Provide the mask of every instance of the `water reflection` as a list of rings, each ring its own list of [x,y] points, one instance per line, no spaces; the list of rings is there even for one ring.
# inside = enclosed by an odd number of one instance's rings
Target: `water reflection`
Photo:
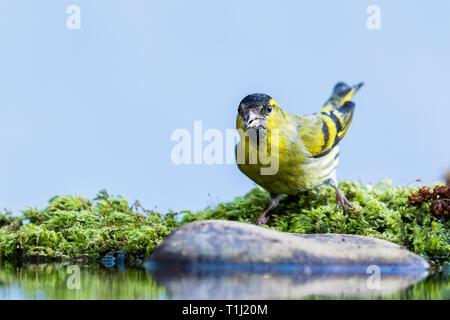
[[[255,272],[237,271],[225,272],[217,270],[188,270],[182,271],[168,270],[164,268],[151,268],[150,272],[155,280],[167,289],[172,298],[177,299],[290,299],[319,297],[330,298],[382,298],[404,290],[425,277],[428,272],[394,273],[387,273],[375,278],[373,274],[342,272],[313,272],[309,271],[297,273],[289,272]]]
[[[424,273],[392,274],[381,274],[380,288],[374,287],[374,282],[369,280],[370,274],[360,273],[355,274],[330,272],[323,273],[313,272],[294,273],[290,272],[254,272],[238,270],[227,272],[191,270],[184,271],[167,268],[119,267],[107,267],[98,265],[76,264],[79,269],[79,289],[73,288],[73,282],[68,283],[69,277],[74,276],[72,263],[33,264],[15,265],[7,263],[0,263],[0,299],[300,299],[346,299],[350,298],[379,299],[450,299],[449,271],[427,277],[423,282]]]
[[[63,263],[41,264],[29,264],[17,266],[3,262],[0,266],[0,299],[124,299],[163,299],[167,297],[166,292],[162,287],[157,285],[145,269],[141,268],[101,268],[97,265],[76,264],[79,268],[79,290],[73,284],[77,275],[71,267],[75,264]]]

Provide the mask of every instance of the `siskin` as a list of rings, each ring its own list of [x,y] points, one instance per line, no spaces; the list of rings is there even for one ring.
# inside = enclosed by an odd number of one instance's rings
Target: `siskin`
[[[304,115],[300,116],[285,112],[269,95],[257,93],[246,96],[239,105],[236,126],[240,135],[240,141],[236,147],[236,156],[239,169],[247,176],[270,193],[271,197],[270,204],[257,220],[256,224],[265,224],[268,220],[268,213],[278,205],[281,198],[284,194],[297,195],[301,192],[315,188],[325,183],[329,183],[336,191],[337,204],[336,211],[342,205],[343,211],[347,214],[346,206],[353,208],[342,192],[338,188],[336,176],[336,169],[339,159],[339,150],[338,143],[343,139],[352,121],[355,105],[350,99],[362,87],[363,82],[351,87],[341,82],[335,85],[331,96],[319,112],[311,115]],[[272,166],[275,161],[277,164],[275,172],[264,173],[263,169]],[[270,157],[270,164],[266,161]]]

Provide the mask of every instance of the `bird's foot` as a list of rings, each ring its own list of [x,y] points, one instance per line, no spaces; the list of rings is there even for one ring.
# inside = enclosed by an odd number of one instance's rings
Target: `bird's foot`
[[[271,194],[270,204],[266,210],[259,216],[255,224],[257,225],[266,224],[269,220],[268,214],[270,211],[278,206],[279,202],[283,196],[282,194]]]
[[[339,207],[342,207],[345,214],[348,215],[347,206],[351,208],[355,208],[352,205],[345,196],[342,191],[340,191],[337,187],[336,189],[336,198],[337,202],[336,206],[336,210],[339,210]]]
[[[267,216],[267,212],[265,212],[259,216],[255,224],[258,225],[267,224],[268,220],[269,222],[269,217]]]

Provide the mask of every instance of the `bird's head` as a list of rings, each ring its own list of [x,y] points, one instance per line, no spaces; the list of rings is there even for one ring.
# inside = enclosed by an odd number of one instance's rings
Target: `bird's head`
[[[268,120],[275,115],[274,114],[278,113],[282,110],[278,105],[273,98],[266,94],[256,93],[247,96],[241,101],[238,108],[237,123],[237,128],[246,131],[250,128],[259,132],[260,130],[266,131],[268,127]]]

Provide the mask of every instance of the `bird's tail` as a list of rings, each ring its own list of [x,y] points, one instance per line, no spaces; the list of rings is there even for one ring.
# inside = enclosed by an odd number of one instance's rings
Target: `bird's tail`
[[[335,144],[341,140],[347,132],[352,120],[355,106],[353,102],[350,100],[359,89],[363,86],[362,82],[351,87],[341,81],[335,85],[331,96],[320,111],[321,116],[324,121],[333,122],[336,128],[336,135]]]
[[[351,87],[344,82],[340,82],[335,85],[331,96],[325,104],[323,109],[327,108],[328,109],[323,111],[330,111],[329,107],[336,108],[342,107],[346,102],[349,102],[356,92],[363,86],[363,82],[357,84]]]

